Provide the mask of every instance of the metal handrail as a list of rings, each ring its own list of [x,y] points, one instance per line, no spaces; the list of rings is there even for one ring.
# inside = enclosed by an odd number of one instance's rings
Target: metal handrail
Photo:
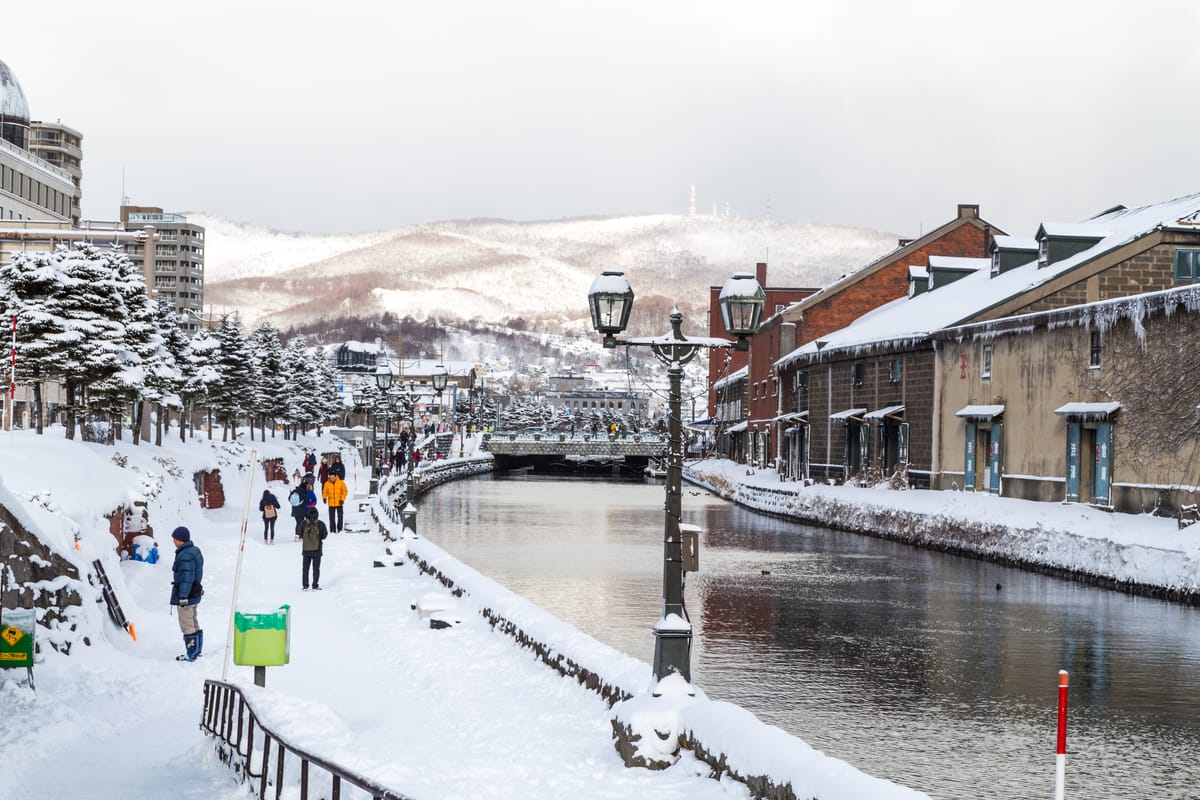
[[[269,726],[261,721],[239,687],[223,681],[208,679],[204,685],[204,705],[200,729],[218,738],[218,755],[225,764],[231,767],[240,781],[257,780],[256,798],[266,800],[269,786],[274,788],[273,796],[277,800],[282,796],[285,774],[285,762],[290,753],[298,763],[301,798],[309,798],[310,764],[329,774],[331,798],[340,799],[342,783],[369,793],[373,800],[413,800],[409,796],[399,793],[290,743]],[[258,773],[254,772],[256,729],[261,743],[262,756],[258,761]],[[275,758],[272,781],[271,756]]]

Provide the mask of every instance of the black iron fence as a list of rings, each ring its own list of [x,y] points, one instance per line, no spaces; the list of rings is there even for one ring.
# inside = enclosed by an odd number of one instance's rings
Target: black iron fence
[[[341,800],[344,785],[359,790],[374,800],[413,800],[407,796],[392,790],[290,743],[260,720],[238,686],[221,681],[206,679],[204,687],[204,706],[201,728],[217,739],[218,756],[229,766],[240,781],[249,782],[259,800],[281,797],[285,784],[298,784],[301,800]]]

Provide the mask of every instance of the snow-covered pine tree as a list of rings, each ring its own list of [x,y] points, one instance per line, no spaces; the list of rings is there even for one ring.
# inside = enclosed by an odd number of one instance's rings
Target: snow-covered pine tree
[[[184,402],[185,416],[190,418],[192,409],[199,406],[205,409],[208,438],[212,439],[213,406],[212,399],[216,392],[215,388],[220,381],[220,375],[215,365],[221,344],[208,328],[201,328],[190,340],[187,355],[183,363],[183,385],[181,389],[181,396]],[[181,426],[181,441],[183,438],[183,431]]]
[[[110,254],[89,243],[75,243],[70,247],[61,247],[53,254],[61,266],[63,282],[59,296],[63,317],[66,322],[63,340],[67,347],[60,368],[65,388],[68,412],[66,438],[74,439],[76,424],[91,412],[90,396],[94,387],[98,387],[99,401],[95,409],[120,425],[120,409],[114,405],[109,383],[128,363],[124,319],[128,315],[120,274],[116,271]]]
[[[156,405],[155,444],[161,446],[164,427],[169,423],[169,408],[183,408],[180,394],[185,376],[180,362],[187,358],[188,340],[178,323],[178,319],[170,302],[158,299],[155,303],[156,313],[156,327],[161,341],[147,368],[147,397],[152,397]]]
[[[4,318],[7,323],[15,314],[17,318],[16,336],[18,352],[15,381],[32,386],[34,398],[33,421],[38,434],[43,434],[43,383],[60,375],[58,366],[64,357],[66,345],[62,337],[66,328],[59,301],[62,285],[60,262],[47,251],[17,252],[9,263],[0,266],[0,305],[4,310]]]
[[[147,404],[159,400],[158,382],[148,379],[149,371],[163,365],[169,372],[169,365],[156,364],[163,339],[159,332],[157,319],[158,303],[148,295],[143,274],[124,253],[114,247],[100,252],[111,272],[111,283],[105,287],[118,301],[109,306],[108,317],[115,325],[112,347],[119,368],[93,390],[97,400],[109,407],[110,419],[118,438],[122,418],[132,402],[131,425],[135,445],[140,441],[143,415],[148,413]]]
[[[223,317],[215,335],[218,344],[213,365],[218,377],[217,381],[209,387],[212,408],[224,427],[222,441],[227,441],[232,427],[235,436],[239,416],[250,407],[255,381],[253,355],[249,347],[236,314],[230,314]]]
[[[256,354],[258,369],[257,394],[255,405],[259,412],[260,429],[265,442],[265,431],[268,421],[274,438],[276,422],[286,418],[288,411],[288,393],[286,376],[284,370],[284,356],[278,330],[269,323],[264,322],[257,327],[251,337],[251,345]]]
[[[308,367],[308,355],[302,337],[297,336],[291,339],[284,349],[281,375],[284,380],[286,410],[280,414],[286,429],[290,430],[290,436],[294,439],[302,424],[304,391],[307,381],[304,375]]]

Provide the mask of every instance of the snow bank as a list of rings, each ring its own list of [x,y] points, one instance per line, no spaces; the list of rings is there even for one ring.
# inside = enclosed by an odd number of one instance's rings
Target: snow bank
[[[1200,602],[1200,537],[1191,529],[1180,530],[1173,518],[1112,513],[1085,505],[1022,500],[981,493],[923,490],[892,491],[888,489],[782,483],[772,470],[752,470],[728,460],[706,460],[685,465],[685,478],[748,508],[809,523],[898,540],[913,545],[971,555],[1016,566],[1074,576],[1129,591],[1191,602]]]

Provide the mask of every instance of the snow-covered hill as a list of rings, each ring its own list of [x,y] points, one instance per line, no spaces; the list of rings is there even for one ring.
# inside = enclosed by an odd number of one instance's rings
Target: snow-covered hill
[[[392,231],[336,236],[284,233],[244,225],[201,214],[189,214],[189,219],[206,227],[206,303],[219,312],[237,309],[249,323],[267,317],[280,326],[340,315],[366,315],[389,311],[401,317],[502,321],[520,316],[549,330],[580,329],[587,315],[586,294],[594,276],[606,268],[624,269],[639,299],[634,308],[652,315],[677,303],[692,320],[707,310],[708,286],[720,284],[734,271],[753,271],[755,262],[767,261],[770,286],[819,287],[895,248],[897,236],[870,230],[806,223],[663,214],[534,222],[465,220],[406,226]],[[666,329],[665,317],[648,327]]]

